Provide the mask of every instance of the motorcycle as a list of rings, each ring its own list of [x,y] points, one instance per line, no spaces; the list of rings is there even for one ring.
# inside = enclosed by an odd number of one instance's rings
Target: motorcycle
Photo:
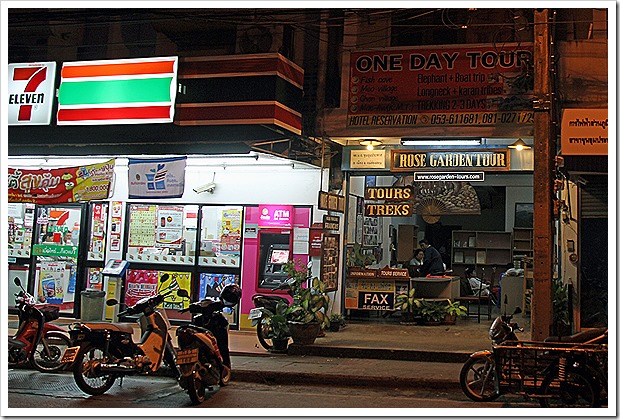
[[[8,338],[8,356],[9,368],[15,367],[21,364],[29,363],[41,372],[56,372],[65,368],[66,364],[61,362],[62,355],[65,349],[71,347],[71,342],[64,329],[49,322],[59,318],[59,307],[51,305],[37,305],[36,299],[23,288],[19,278],[15,278],[13,283],[21,289],[15,296],[15,303],[18,309],[19,326],[15,335]]]
[[[496,318],[489,329],[489,335],[494,349],[474,352],[464,364],[460,372],[460,385],[465,395],[472,400],[478,402],[495,400],[504,393],[514,393],[539,399],[541,406],[546,407],[551,406],[560,396],[559,406],[574,405],[599,406],[600,397],[606,388],[606,376],[601,365],[594,360],[603,355],[606,361],[607,330],[604,328],[584,331],[569,336],[548,338],[542,342],[528,342],[519,340],[516,333],[524,331],[513,319],[514,315],[521,313],[521,308],[517,307],[511,315],[504,314]]]
[[[259,294],[255,294],[252,298],[255,308],[251,308],[248,318],[256,328],[257,336],[259,342],[264,349],[269,351],[273,350],[273,342],[269,337],[273,336],[270,331],[271,327],[269,320],[271,314],[276,313],[276,307],[279,302],[284,302],[287,306],[291,303],[285,297],[274,295],[274,296]],[[292,298],[293,294],[291,287],[295,280],[290,277],[272,290],[285,290]]]
[[[84,392],[91,395],[101,395],[110,389],[117,378],[127,375],[142,374],[151,374],[158,370],[164,362],[171,368],[176,378],[179,374],[176,364],[176,355],[169,332],[170,325],[164,309],[157,307],[164,302],[165,297],[174,292],[181,298],[189,297],[188,291],[181,289],[170,289],[152,296],[141,299],[135,304],[118,313],[119,318],[126,315],[140,315],[138,320],[142,333],[140,342],[133,342],[133,323],[83,322],[74,324],[69,332],[75,346],[64,351],[63,362],[71,364],[74,379],[78,387]],[[109,299],[106,305],[111,306],[119,303],[114,299]],[[163,283],[169,278],[168,274],[164,274],[161,279]]]
[[[241,289],[235,285],[228,285],[221,291],[219,299],[206,298],[198,302],[191,303],[188,308],[180,310],[181,313],[189,311],[192,315],[192,319],[189,325],[179,327],[176,332],[179,349],[177,353],[176,363],[179,371],[178,381],[180,386],[187,391],[193,404],[201,404],[205,399],[205,391],[215,385],[225,386],[229,383],[231,375],[231,364],[228,343],[228,321],[221,311],[225,308],[231,308],[237,305],[241,298]]]

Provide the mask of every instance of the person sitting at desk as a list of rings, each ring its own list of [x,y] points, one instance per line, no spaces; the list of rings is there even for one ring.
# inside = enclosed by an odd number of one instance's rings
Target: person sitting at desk
[[[414,251],[414,255],[413,259],[409,262],[409,272],[411,277],[421,277],[420,270],[423,264],[424,258],[424,251],[419,248]]]
[[[421,248],[424,250],[424,261],[420,271],[420,276],[433,275],[439,275],[443,274],[445,270],[445,266],[442,260],[440,253],[430,244],[428,240],[422,239],[419,243]]]

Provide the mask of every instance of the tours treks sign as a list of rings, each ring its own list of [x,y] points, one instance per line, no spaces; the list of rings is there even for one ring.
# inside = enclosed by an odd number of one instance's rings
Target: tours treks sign
[[[409,150],[391,150],[390,170],[393,172],[408,172],[429,170],[454,169],[465,170],[470,169],[479,171],[482,170],[505,171],[510,169],[509,158],[509,153],[507,149],[488,149],[484,150],[458,151],[443,151],[435,150],[431,151]]]

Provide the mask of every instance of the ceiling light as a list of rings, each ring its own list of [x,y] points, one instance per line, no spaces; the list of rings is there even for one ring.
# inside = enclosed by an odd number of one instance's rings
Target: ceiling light
[[[359,141],[360,145],[365,146],[369,150],[373,150],[374,148],[375,147],[380,146],[384,143],[380,140],[372,139],[364,139]]]
[[[531,149],[531,146],[527,145],[521,138],[518,138],[514,143],[508,146],[508,148],[515,149],[519,151],[524,150]]]
[[[401,144],[407,146],[459,146],[461,145],[466,146],[470,146],[479,145],[483,142],[481,138],[439,138],[435,139],[423,138],[401,138]]]

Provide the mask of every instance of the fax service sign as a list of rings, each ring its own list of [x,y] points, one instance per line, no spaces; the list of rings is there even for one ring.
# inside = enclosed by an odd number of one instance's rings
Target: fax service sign
[[[56,62],[43,62],[41,63],[27,63],[9,64],[8,99],[8,125],[49,125],[51,120],[55,84],[56,68]]]

